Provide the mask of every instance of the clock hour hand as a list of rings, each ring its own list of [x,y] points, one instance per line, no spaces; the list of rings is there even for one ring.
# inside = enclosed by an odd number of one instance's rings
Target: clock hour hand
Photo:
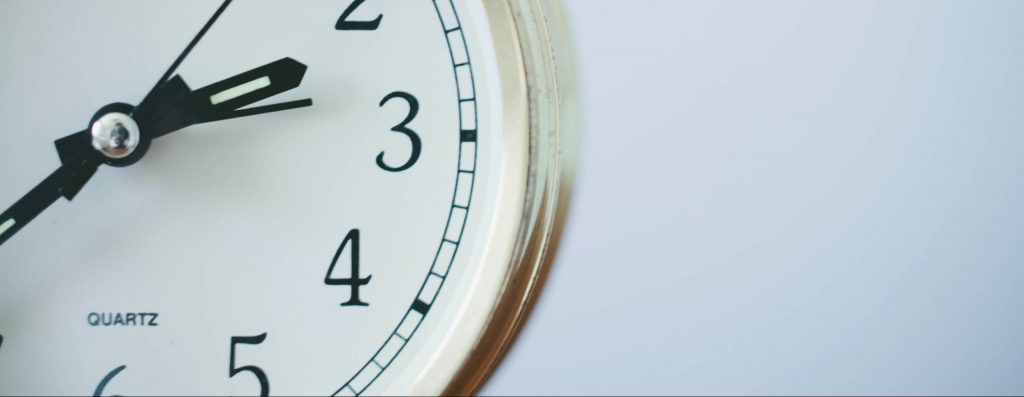
[[[307,99],[262,106],[246,107],[300,86],[307,66],[291,58],[283,58],[194,91],[177,75],[171,76],[192,49],[229,5],[232,0],[225,0],[222,4],[138,106],[116,103],[102,108],[94,117],[91,129],[66,136],[55,141],[62,165],[8,209],[0,215],[0,245],[63,196],[70,200],[80,191],[102,163],[118,166],[128,166],[139,160],[145,153],[152,139],[196,124],[286,110],[313,105],[311,99]]]
[[[93,174],[100,163],[91,153],[81,153],[69,159],[8,209],[0,215],[0,245],[5,242],[62,196],[70,200],[75,196],[88,178]]]
[[[246,107],[255,103],[272,97],[300,86],[308,66],[290,58],[282,59],[192,91],[180,76],[173,77],[151,97],[143,100],[139,107],[135,117],[146,134],[151,138],[159,137],[191,125],[311,106],[312,100],[306,99],[256,107]]]
[[[108,113],[115,113],[126,119],[121,123],[135,123],[139,141],[125,157],[104,158],[94,147],[93,131],[88,130],[69,135],[55,141],[62,165],[0,216],[0,245],[8,239],[62,196],[70,200],[76,195],[103,162],[118,166],[130,165],[143,156],[151,140],[195,124],[280,111],[313,105],[312,100],[307,99],[254,107],[248,106],[298,87],[304,77],[307,66],[291,58],[282,59],[192,91],[180,76],[175,76],[151,92],[134,110],[128,104],[111,104],[97,112],[97,119]]]
[[[261,106],[245,107],[298,87],[304,77],[307,66],[291,58],[284,58],[193,91],[178,74],[152,91],[130,112],[140,128],[144,141],[144,148],[153,139],[187,127],[191,125],[311,106],[312,100],[306,99]],[[89,146],[90,138],[88,130],[58,139],[55,143],[60,159],[64,162]],[[143,154],[144,149],[135,155],[135,160]]]

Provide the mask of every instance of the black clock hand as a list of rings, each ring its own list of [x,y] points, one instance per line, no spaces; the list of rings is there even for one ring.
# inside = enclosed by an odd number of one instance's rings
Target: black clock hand
[[[180,65],[223,13],[233,0],[225,0],[214,13],[160,78],[142,101],[127,114],[134,116],[143,106],[148,106],[154,109],[165,108],[179,99],[169,95],[168,91],[164,88]],[[62,164],[81,151],[88,150],[90,138],[88,131],[81,133],[69,135],[54,141]],[[132,162],[140,158],[142,153],[138,154]],[[145,147],[139,152],[145,152]],[[149,139],[144,143],[148,145]]]
[[[187,127],[191,125],[292,109],[312,105],[312,99],[306,99],[256,107],[242,108],[299,86],[308,67],[290,58],[284,58],[279,60],[212,84],[194,91],[190,89],[180,76],[175,76],[151,95],[146,106],[139,106],[133,117],[145,144],[140,144],[130,156],[136,156],[131,162],[117,163],[121,158],[106,158],[92,147],[92,132],[87,129],[55,141],[62,165],[0,216],[0,245],[3,243],[62,196],[70,200],[81,190],[103,161],[116,165],[129,165],[142,157],[150,140]],[[120,110],[126,112],[133,108],[125,104],[115,104],[104,108],[96,114],[97,119],[104,114]]]
[[[313,100],[305,99],[256,107],[242,108],[300,86],[308,66],[290,58],[283,58],[278,60],[196,90],[192,91],[180,76],[176,75],[148,96],[136,107],[132,118],[136,120],[143,136],[144,141],[132,156],[124,160],[108,161],[111,165],[128,165],[138,160],[145,152],[150,140],[184,128],[191,125],[311,106]],[[84,131],[55,140],[59,157],[63,161],[88,148],[91,140],[89,131]]]
[[[77,194],[84,182],[78,183],[82,179],[88,179],[100,163],[97,158],[90,153],[77,155],[67,161],[8,209],[0,215],[0,244],[2,244],[41,213],[62,196],[70,200]]]
[[[176,70],[193,49],[212,26],[233,0],[225,0],[192,40],[175,60],[165,73],[161,77],[147,95],[146,98],[152,97],[163,85],[169,81]]]
[[[123,158],[105,158],[91,146],[93,133],[87,129],[55,141],[63,165],[0,216],[0,245],[8,239],[62,196],[70,200],[81,190],[103,161],[115,165],[129,165],[142,157],[150,140],[187,127],[191,125],[311,106],[312,100],[306,99],[256,107],[242,108],[299,86],[308,67],[290,58],[285,58],[193,91],[187,85],[180,76],[175,76],[151,95],[146,106],[139,106],[133,117],[143,140],[131,155],[136,157],[125,163],[118,163]],[[96,119],[108,112],[130,109],[130,105],[117,104],[106,107],[97,114]]]
[[[175,98],[172,105],[152,113],[145,107],[141,107],[136,118],[140,125],[151,138],[157,138],[191,125],[311,106],[312,100],[306,99],[243,109],[242,108],[292,89],[299,86],[305,74],[307,66],[290,58],[284,58],[193,91],[187,85],[179,76],[175,76],[159,91],[164,97]]]
[[[306,66],[290,58],[285,58],[199,89],[193,92],[180,76],[170,77],[232,0],[225,0],[211,18],[142,101],[135,107],[121,103],[109,105],[98,111],[91,129],[66,136],[55,141],[62,165],[0,216],[0,244],[2,244],[62,196],[70,200],[80,191],[102,163],[119,166],[127,166],[139,160],[144,154],[152,139],[196,124],[298,108],[312,105],[312,100],[308,99],[242,109],[247,106],[297,87],[305,74]],[[98,127],[96,123],[102,116],[111,116],[120,121]],[[122,145],[132,133],[135,141],[130,147]],[[134,133],[122,127],[134,123]],[[119,151],[126,151],[126,155],[115,155]]]
[[[56,144],[62,165],[0,216],[0,244],[2,244],[62,196],[72,199],[95,172],[102,159],[98,152],[92,150],[90,132],[86,130],[57,140]],[[178,67],[228,6],[232,0],[225,0],[199,32],[180,54],[146,97],[156,99],[158,93]],[[166,101],[174,98],[161,98]]]

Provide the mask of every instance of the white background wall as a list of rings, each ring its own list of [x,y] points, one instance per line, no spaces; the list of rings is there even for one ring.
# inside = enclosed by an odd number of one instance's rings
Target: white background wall
[[[1024,43],[1024,1],[801,1],[565,0],[575,37],[584,106],[579,184],[564,245],[539,306],[515,347],[486,387],[484,394],[777,394],[868,393],[963,394],[1024,393]]]

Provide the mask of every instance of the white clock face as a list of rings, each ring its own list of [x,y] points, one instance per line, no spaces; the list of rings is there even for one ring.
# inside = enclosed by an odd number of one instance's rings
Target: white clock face
[[[175,71],[194,90],[288,57],[307,67],[299,85],[251,106],[311,99],[313,105],[192,125],[156,138],[140,160],[126,168],[103,165],[71,201],[60,198],[33,220],[3,219],[0,228],[19,229],[0,249],[0,394],[121,394],[304,395],[400,393],[437,387],[429,374],[439,352],[459,332],[457,318],[480,292],[480,279],[505,271],[482,259],[497,230],[514,230],[518,224],[497,224],[495,214],[502,207],[503,184],[520,184],[500,178],[503,155],[507,157],[493,44],[481,4],[473,1],[352,0],[348,1],[247,1],[231,3]],[[222,3],[215,1],[136,2],[8,0],[0,19],[0,118],[19,121],[0,130],[0,206],[11,205],[61,165],[53,141],[89,127],[95,112],[110,103],[137,104]],[[203,106],[216,106],[278,83],[275,75],[236,82],[202,98]]]

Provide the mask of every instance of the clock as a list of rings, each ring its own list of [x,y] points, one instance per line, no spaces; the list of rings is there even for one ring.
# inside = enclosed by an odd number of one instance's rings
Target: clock
[[[9,121],[0,131],[0,228],[0,395],[273,395],[468,394],[476,390],[508,348],[542,285],[557,244],[572,182],[575,121],[572,70],[559,5],[550,0],[440,0],[178,1],[172,2],[7,0],[0,21],[0,117]]]

